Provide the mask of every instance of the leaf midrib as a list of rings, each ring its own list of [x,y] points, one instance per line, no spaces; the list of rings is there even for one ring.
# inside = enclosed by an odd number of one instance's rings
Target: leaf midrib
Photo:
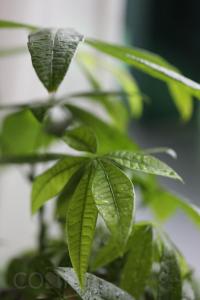
[[[99,161],[99,163],[103,171],[109,187],[111,194],[112,194],[113,202],[117,212],[117,216],[119,221],[119,223],[121,219],[119,210],[116,199],[115,200],[115,195],[111,184],[110,183],[109,177],[106,171],[104,165],[103,167],[103,162]]]

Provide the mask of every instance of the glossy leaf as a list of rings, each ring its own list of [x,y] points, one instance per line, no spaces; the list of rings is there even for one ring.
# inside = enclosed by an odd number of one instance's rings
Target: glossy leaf
[[[92,190],[93,171],[93,167],[90,167],[85,173],[81,179],[75,191],[69,204],[67,212],[66,226],[67,232],[67,237],[69,252],[73,267],[77,275],[80,284],[83,288],[85,282],[84,277],[87,270],[95,230],[98,212],[93,199]]]
[[[158,300],[181,300],[182,298],[182,289],[181,274],[176,255],[173,250],[168,244],[164,242],[163,245],[162,254],[160,264],[160,269],[158,281]]]
[[[107,157],[118,164],[119,165],[136,171],[140,171],[151,174],[163,176],[168,177],[182,181],[181,177],[171,168],[167,165],[158,159],[152,156],[144,154],[145,153],[122,151],[115,151],[117,152],[110,153]]]
[[[68,69],[72,59],[76,51],[79,44],[83,39],[83,36],[78,33],[72,29],[43,29],[29,35],[28,47],[31,55],[33,66],[39,78],[43,84],[47,89],[50,92],[56,91],[58,87],[62,81]]]
[[[38,27],[28,24],[17,22],[6,20],[0,20],[0,29],[26,29],[30,31],[38,30],[37,29]]]
[[[77,127],[70,130],[67,130],[62,138],[69,146],[79,151],[82,151],[95,153],[97,150],[97,141],[94,133],[90,127],[84,126],[79,126],[81,127]]]
[[[156,63],[155,60],[153,61],[146,59],[148,52],[141,50],[136,50],[133,48],[129,48],[121,46],[111,44],[92,39],[86,39],[86,43],[100,51],[104,53],[114,57],[130,65],[132,65],[138,69],[156,78],[164,81],[168,83],[175,82],[179,83],[182,86],[188,89],[192,95],[200,97],[200,85],[197,83],[178,73],[172,68],[166,67],[161,64]]]
[[[131,231],[133,218],[132,220],[134,205],[134,192],[132,183],[129,179],[119,168],[108,162],[103,161],[99,161],[95,174],[92,188],[93,192],[94,199],[97,207],[100,214],[103,218],[107,226],[115,239],[121,253],[122,255],[126,244]]]
[[[106,153],[112,149],[113,151],[119,149],[125,149],[134,150],[138,149],[138,146],[125,135],[115,128],[108,124],[102,121],[102,120],[88,112],[82,109],[72,105],[66,105],[66,108],[69,109],[73,116],[85,125],[91,127],[94,131],[96,135],[98,142],[98,153]]]
[[[117,300],[134,300],[131,296],[116,286],[104,280],[99,278],[94,275],[87,273],[86,276],[86,281],[84,290],[81,289],[78,284],[77,279],[73,270],[69,268],[57,268],[56,271],[57,274],[72,287],[83,300]]]
[[[151,225],[138,225],[133,233],[133,236],[130,242],[131,247],[127,257],[126,262],[122,271],[121,278],[121,285],[120,283],[121,288],[127,291],[138,300],[144,291],[147,281],[150,275],[152,264],[153,235]]]
[[[60,160],[52,167],[40,175],[35,178],[32,189],[32,212],[35,213],[45,202],[59,193],[70,178],[88,159],[81,157],[69,156]]]

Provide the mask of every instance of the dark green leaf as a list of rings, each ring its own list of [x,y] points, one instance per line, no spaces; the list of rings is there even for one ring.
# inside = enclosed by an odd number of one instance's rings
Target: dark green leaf
[[[83,164],[87,162],[87,158],[71,156],[67,156],[66,158],[60,160],[52,167],[42,174],[36,177],[33,184],[32,191],[32,212],[35,213],[45,202],[59,193],[70,178]]]
[[[37,29],[38,27],[28,24],[22,23],[6,20],[0,20],[0,29],[26,29],[30,31],[38,30]]]
[[[182,86],[188,89],[192,95],[199,97],[200,95],[200,85],[197,83],[189,79],[174,71],[174,68],[165,67],[164,65],[160,63],[159,64],[154,60],[150,60],[146,58],[149,57],[149,53],[145,51],[132,48],[129,48],[121,46],[111,44],[92,39],[86,39],[86,43],[102,52],[121,60],[126,63],[132,65],[142,71],[156,78],[164,81],[168,83],[175,82],[179,83]]]
[[[143,292],[147,281],[150,275],[152,264],[152,258],[153,236],[152,229],[151,225],[138,225],[133,233],[133,236],[130,242],[130,248],[125,265],[122,271],[121,280],[121,288],[127,291],[137,299],[139,299]]]
[[[92,194],[92,182],[94,174],[93,171],[93,167],[90,167],[85,173],[79,183],[73,195],[68,207],[67,214],[66,225],[67,233],[67,237],[69,252],[73,267],[77,275],[80,285],[83,287],[85,279],[85,274],[87,270],[95,230],[96,226],[96,222],[98,213],[94,201]]]
[[[83,300],[134,300],[130,295],[123,291],[119,288],[112,284],[91,274],[86,273],[86,281],[84,290],[81,289],[78,284],[75,274],[72,269],[68,268],[56,268],[56,273],[74,289]]]
[[[119,251],[123,254],[124,249],[131,231],[133,218],[134,198],[134,189],[132,184],[128,177],[117,167],[112,164],[108,162],[103,161],[99,161],[96,171],[92,189],[95,202],[97,207],[107,226],[114,237],[119,248]]]
[[[163,176],[168,177],[182,181],[181,177],[171,168],[167,165],[158,159],[152,156],[144,154],[145,153],[135,152],[121,151],[117,151],[110,154],[106,156],[111,159],[113,161],[122,166],[136,171],[140,171],[151,174]]]
[[[33,65],[38,76],[41,81],[46,88],[50,92],[56,91],[58,87],[62,81],[68,69],[72,59],[80,42],[81,42],[84,37],[72,29],[43,29],[29,35],[29,40],[28,45],[32,60]]]
[[[85,126],[81,126],[70,130],[67,130],[62,138],[69,146],[75,149],[80,151],[91,152],[95,153],[97,150],[97,141],[94,133],[90,128],[90,127]]]
[[[181,300],[182,298],[182,289],[181,274],[176,255],[174,251],[171,246],[167,242],[163,242],[162,257],[161,255],[160,268],[158,282],[158,300]]]

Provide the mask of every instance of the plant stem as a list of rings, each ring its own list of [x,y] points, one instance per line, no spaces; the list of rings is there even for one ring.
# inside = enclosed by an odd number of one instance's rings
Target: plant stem
[[[40,207],[39,214],[39,226],[38,243],[38,248],[40,253],[41,253],[45,250],[46,242],[46,225],[44,219],[44,207],[42,207],[41,209]]]

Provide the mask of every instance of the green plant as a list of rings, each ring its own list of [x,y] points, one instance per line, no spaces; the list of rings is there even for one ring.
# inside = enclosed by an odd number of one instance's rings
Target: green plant
[[[126,135],[129,116],[140,117],[142,113],[142,102],[144,97],[141,93],[137,84],[125,68],[115,63],[106,63],[92,52],[81,52],[81,44],[94,48],[163,81],[167,84],[183,120],[188,120],[192,113],[192,96],[200,98],[200,85],[183,76],[170,64],[158,56],[142,50],[113,45],[86,38],[72,29],[47,29],[1,20],[0,27],[30,30],[28,44],[33,66],[39,78],[49,93],[49,100],[10,105],[1,105],[0,110],[10,111],[3,119],[0,133],[1,149],[0,163],[4,165],[9,164],[27,164],[31,167],[27,177],[32,185],[32,213],[38,213],[39,222],[38,247],[12,260],[4,273],[4,282],[0,291],[1,299],[90,299],[157,299],[161,300],[200,299],[200,295],[194,274],[181,253],[162,230],[160,225],[179,209],[183,210],[193,222],[200,226],[200,212],[198,208],[186,202],[161,186],[156,179],[155,175],[163,176],[182,181],[181,177],[170,167],[152,155],[160,152],[174,155],[173,150],[164,148],[143,150]],[[91,85],[91,90],[57,97],[56,92],[66,73],[74,55],[78,49],[77,62]],[[45,203],[54,197],[55,211],[55,222],[59,224],[60,232],[58,239],[51,239],[44,216]],[[109,70],[123,89],[115,91],[105,91],[94,74],[95,67]],[[141,204],[147,206],[154,212],[155,221],[135,222],[135,197],[134,187],[141,191]],[[102,106],[109,118],[110,122],[106,122],[76,104],[76,99],[83,99]],[[68,153],[55,153],[49,150],[58,142],[65,143],[77,152],[72,155]],[[42,173],[38,175],[37,163],[57,161]],[[0,56],[17,54],[27,50],[19,46],[19,49],[1,50]],[[52,116],[52,110],[56,107],[64,113],[65,118],[57,121]],[[33,274],[40,275],[33,278]],[[33,281],[30,286],[30,277]]]

